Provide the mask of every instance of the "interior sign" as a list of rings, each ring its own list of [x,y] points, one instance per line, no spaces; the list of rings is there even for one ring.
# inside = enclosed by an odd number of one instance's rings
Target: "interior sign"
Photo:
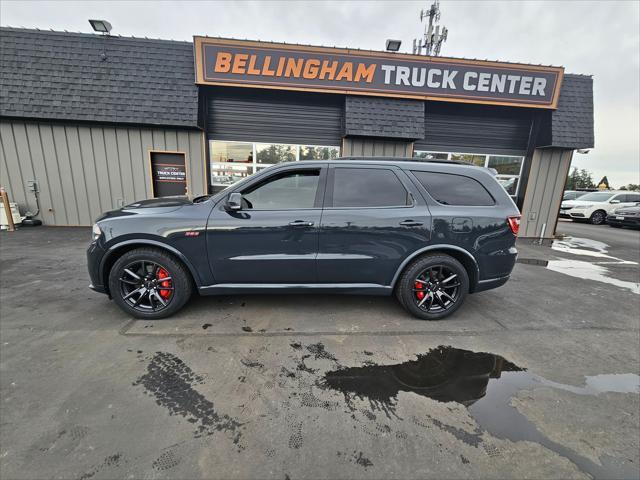
[[[395,97],[546,108],[556,108],[564,68],[482,61],[353,50],[195,37],[196,83],[201,84],[311,91]]]

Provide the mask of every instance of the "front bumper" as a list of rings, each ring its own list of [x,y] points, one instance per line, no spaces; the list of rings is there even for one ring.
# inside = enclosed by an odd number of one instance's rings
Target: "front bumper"
[[[623,219],[618,219],[616,215],[607,215],[606,222],[611,225],[627,226],[632,227],[640,227],[640,217],[633,217],[623,216]]]
[[[586,218],[584,213],[580,212],[570,212],[569,214],[570,218]]]
[[[107,293],[106,288],[100,274],[100,266],[105,253],[105,250],[99,246],[97,242],[92,242],[89,246],[86,253],[88,270],[91,283],[90,282],[89,288],[100,293]]]
[[[560,209],[559,213],[559,217],[562,218],[570,218],[569,211],[569,209]]]

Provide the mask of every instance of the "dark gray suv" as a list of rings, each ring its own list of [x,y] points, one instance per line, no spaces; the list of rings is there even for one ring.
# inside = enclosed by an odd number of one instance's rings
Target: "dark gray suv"
[[[400,159],[378,159],[346,158],[337,160],[284,163],[269,167],[213,196],[198,197],[192,201],[182,198],[164,198],[142,201],[103,215],[93,227],[93,240],[87,252],[92,289],[109,294],[124,311],[138,318],[154,319],[172,315],[185,304],[195,289],[202,295],[265,292],[313,293],[318,292],[389,295],[394,293],[403,307],[416,317],[428,320],[442,319],[459,308],[467,294],[501,286],[508,280],[516,259],[515,243],[520,215],[513,201],[487,169],[448,162],[418,162]]]

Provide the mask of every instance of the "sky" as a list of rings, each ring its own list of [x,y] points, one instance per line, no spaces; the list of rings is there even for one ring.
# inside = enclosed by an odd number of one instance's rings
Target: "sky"
[[[441,0],[441,24],[449,28],[449,37],[442,49],[442,56],[462,57],[564,66],[567,73],[589,74],[594,76],[595,146],[588,154],[574,154],[573,166],[591,171],[596,182],[605,174],[613,187],[640,182],[640,2],[636,0],[622,1],[518,1],[514,0],[488,1]],[[90,32],[89,18],[107,19],[113,26],[112,34],[191,41],[194,34],[295,43],[383,50],[386,38],[402,39],[402,51],[411,53],[412,39],[421,36],[423,28],[418,16],[421,8],[427,9],[433,1],[329,1],[323,2],[285,1],[230,2],[126,1],[21,1],[3,0],[0,4],[0,24],[4,26]]]

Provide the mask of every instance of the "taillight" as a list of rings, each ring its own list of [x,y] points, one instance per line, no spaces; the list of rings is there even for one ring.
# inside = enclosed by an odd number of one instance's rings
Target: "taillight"
[[[511,230],[514,235],[518,235],[520,223],[520,219],[521,217],[522,216],[519,215],[515,216],[511,216],[507,217],[507,221]]]

